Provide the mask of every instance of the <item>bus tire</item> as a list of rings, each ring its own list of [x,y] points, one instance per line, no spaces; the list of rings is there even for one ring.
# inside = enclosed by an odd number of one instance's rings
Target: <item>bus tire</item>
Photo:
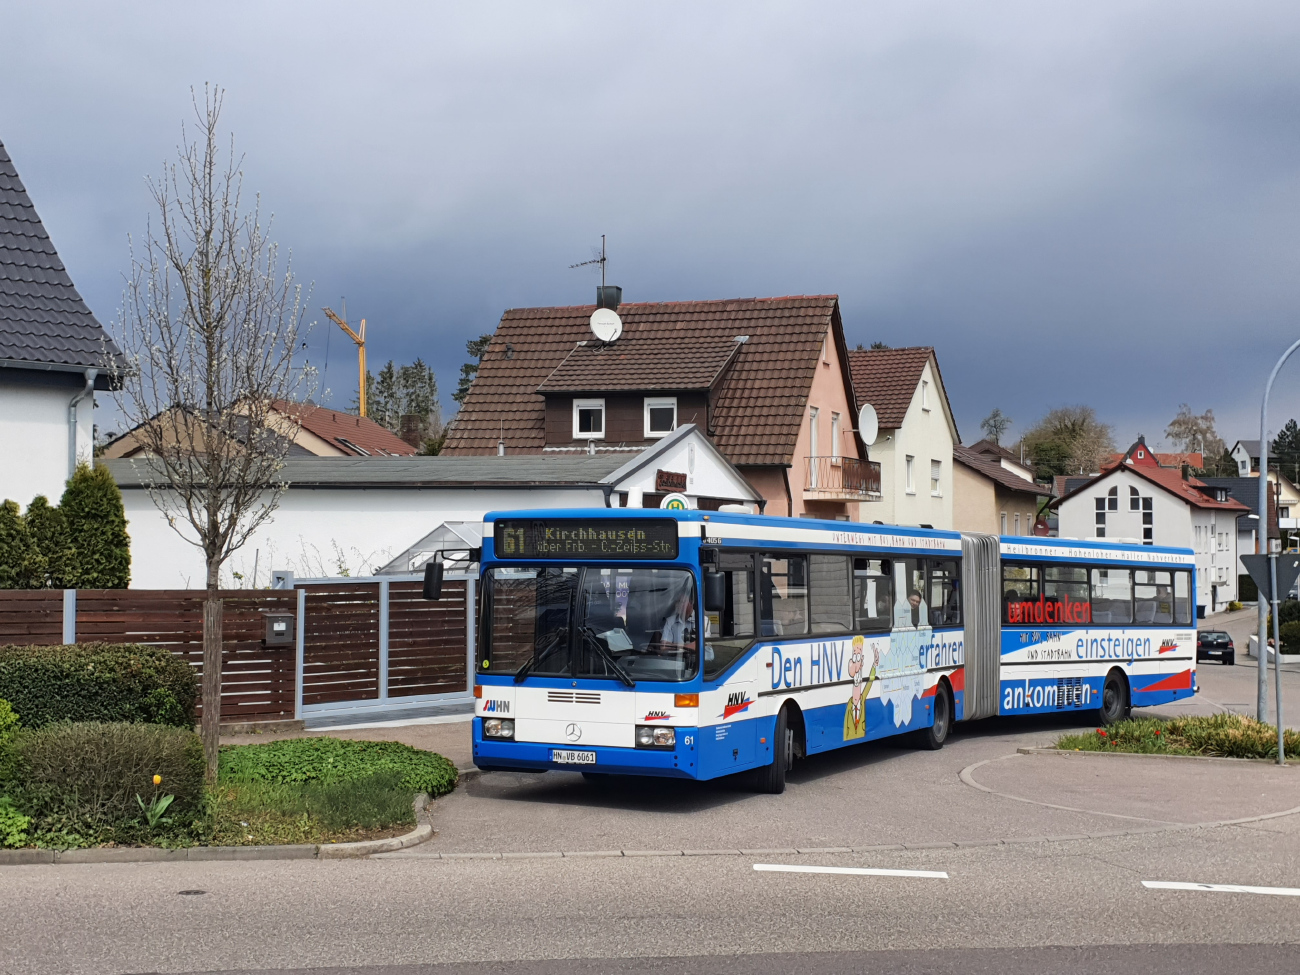
[[[1113,725],[1130,717],[1131,706],[1128,681],[1123,672],[1117,668],[1111,670],[1106,676],[1102,691],[1102,705],[1097,712],[1097,723],[1102,726]]]
[[[777,716],[773,740],[773,759],[770,764],[754,771],[754,786],[756,791],[771,794],[780,794],[784,792],[786,781],[786,774],[792,763],[794,743],[793,738],[793,730],[789,725],[787,709],[783,706]]]
[[[934,719],[931,726],[921,732],[919,742],[922,748],[929,750],[938,750],[942,748],[951,731],[955,709],[951,692],[947,681],[939,680],[934,697]]]

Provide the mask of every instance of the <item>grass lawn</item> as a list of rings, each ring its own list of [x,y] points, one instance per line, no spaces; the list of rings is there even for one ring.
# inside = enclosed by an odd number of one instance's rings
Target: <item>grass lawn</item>
[[[1216,756],[1220,757],[1273,759],[1277,757],[1277,728],[1237,714],[1217,714],[1210,716],[1179,717],[1170,719],[1152,718],[1137,718],[1083,733],[1063,735],[1055,747],[1065,750]],[[1300,755],[1300,732],[1285,730],[1284,744],[1288,755]]]

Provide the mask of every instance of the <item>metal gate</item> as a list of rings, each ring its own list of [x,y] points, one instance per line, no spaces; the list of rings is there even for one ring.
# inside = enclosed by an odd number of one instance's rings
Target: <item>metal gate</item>
[[[312,724],[328,719],[391,720],[471,707],[475,636],[476,577],[450,573],[445,577],[442,599],[428,602],[422,598],[422,575],[292,580],[297,596],[297,696],[294,715]]]

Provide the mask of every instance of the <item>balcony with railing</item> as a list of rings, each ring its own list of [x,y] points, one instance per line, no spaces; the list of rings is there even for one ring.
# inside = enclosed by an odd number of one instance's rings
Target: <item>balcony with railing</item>
[[[807,458],[807,473],[803,493],[803,500],[848,501],[872,501],[881,499],[881,467],[879,463],[846,457],[815,456]]]

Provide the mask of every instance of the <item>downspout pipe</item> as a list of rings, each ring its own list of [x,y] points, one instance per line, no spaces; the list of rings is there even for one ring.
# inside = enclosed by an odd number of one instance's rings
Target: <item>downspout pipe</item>
[[[85,381],[84,388],[78,391],[70,401],[68,418],[69,428],[69,448],[68,477],[71,478],[75,472],[77,461],[77,443],[78,409],[79,404],[89,397],[93,397],[94,385],[99,370],[92,368],[88,368],[84,371]]]

